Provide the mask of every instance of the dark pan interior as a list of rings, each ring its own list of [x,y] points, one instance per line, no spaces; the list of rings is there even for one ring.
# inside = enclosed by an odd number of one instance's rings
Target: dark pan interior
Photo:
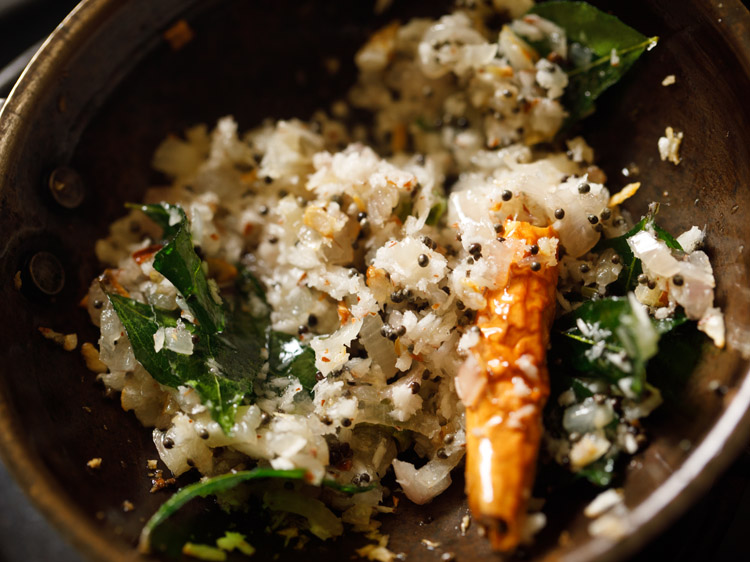
[[[0,275],[0,325],[2,389],[0,411],[6,454],[13,470],[47,512],[88,553],[101,559],[129,559],[144,521],[166,499],[168,491],[151,495],[146,460],[157,457],[148,431],[104,392],[78,354],[66,353],[37,333],[39,325],[79,334],[79,341],[95,342],[96,332],[78,304],[99,269],[92,244],[123,211],[123,202],[139,200],[147,186],[164,181],[150,169],[151,156],[160,139],[196,123],[212,123],[222,115],[233,114],[243,131],[266,118],[305,117],[343,96],[354,75],[352,56],[369,32],[392,19],[441,13],[435,2],[399,2],[385,15],[374,17],[370,2],[200,1],[163,0],[156,6],[146,0],[105,2],[90,0],[69,22],[69,29],[83,29],[78,37],[57,33],[58,52],[51,46],[7,104],[0,133],[14,132],[0,155]],[[708,248],[718,281],[718,303],[726,311],[729,340],[749,346],[750,260],[744,246],[750,239],[750,156],[750,107],[744,97],[750,91],[747,11],[737,2],[637,1],[597,3],[646,34],[662,36],[658,48],[646,54],[622,83],[602,98],[598,113],[583,125],[614,190],[633,180],[620,172],[635,163],[643,186],[630,207],[639,214],[650,201],[661,201],[660,223],[679,232],[693,224],[708,226]],[[629,506],[640,506],[684,463],[738,394],[743,414],[749,395],[741,392],[748,364],[735,351],[708,351],[678,397],[649,419],[653,442],[630,466],[623,486]],[[581,485],[550,497],[549,524],[528,556],[563,555],[579,560],[618,558],[638,547],[688,504],[732,458],[744,434],[736,434],[717,459],[690,457],[700,467],[708,463],[710,469],[697,476],[697,485],[680,496],[681,486],[661,503],[643,507],[636,532],[617,549],[587,537],[585,519],[570,515],[594,493]],[[383,532],[391,535],[391,549],[408,553],[410,560],[436,560],[442,551],[454,552],[459,560],[493,556],[474,526],[464,538],[456,530],[466,511],[460,474],[452,488],[431,504],[420,508],[403,501],[400,516],[383,516]],[[63,291],[51,300],[15,288],[13,279],[35,252],[49,250],[62,262],[67,280]],[[73,210],[61,209],[49,195],[47,175],[61,164],[77,170],[87,190],[84,204]],[[330,545],[312,541],[305,555],[314,559],[348,560],[362,538],[350,535]],[[686,132],[679,166],[659,161],[656,143],[668,124]],[[180,51],[173,51],[160,36],[179,16],[188,19],[196,37]],[[326,74],[322,61],[331,55],[341,59],[341,72]],[[265,552],[280,551],[282,561],[301,555],[272,541]],[[419,544],[422,537],[443,544],[436,553]],[[723,397],[708,388],[713,379],[729,388]],[[85,462],[95,456],[104,459],[100,470],[88,470]],[[676,74],[677,84],[666,89],[659,83],[667,74]],[[566,546],[557,545],[563,529],[571,534]],[[121,509],[125,499],[135,504],[131,513]]]

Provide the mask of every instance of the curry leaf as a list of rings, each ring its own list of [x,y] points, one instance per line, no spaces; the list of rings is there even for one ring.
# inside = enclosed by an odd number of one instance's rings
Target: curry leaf
[[[203,267],[203,263],[194,248],[187,218],[181,208],[177,208],[180,215],[180,225],[166,244],[154,257],[153,267],[173,284],[183,296],[195,317],[206,332],[220,332],[224,327],[225,318],[216,286],[211,284]]]
[[[686,316],[682,314],[683,321],[673,327],[673,329],[663,335],[658,354],[650,360],[648,367],[648,377],[650,382],[660,389],[664,398],[681,409],[686,407],[684,400],[679,400],[680,393],[684,387],[687,379],[693,371],[703,353],[715,352],[715,348],[706,335],[699,331],[695,322],[688,322]]]
[[[153,307],[116,294],[108,294],[109,299],[120,321],[124,326],[132,346],[135,357],[156,381],[167,386],[176,387],[182,383],[178,373],[173,372],[167,352],[155,351],[154,337],[161,325]],[[161,313],[162,319],[169,316],[165,313]]]
[[[663,319],[653,319],[652,322],[657,332],[660,336],[665,335],[671,332],[676,328],[688,322],[688,318],[680,307],[671,317]]]
[[[601,458],[593,462],[576,472],[576,476],[585,478],[594,485],[601,487],[609,487],[616,474],[615,470],[616,460],[615,456],[614,457]]]
[[[242,268],[236,284],[246,299],[256,297],[265,305],[265,312],[257,317],[254,324],[256,331],[261,331],[269,353],[269,371],[273,376],[296,377],[306,391],[311,392],[316,383],[315,352],[310,346],[302,343],[296,336],[271,329],[270,309],[268,306],[262,284],[247,268]]]
[[[647,361],[657,353],[660,330],[648,316],[646,310],[631,297],[615,297],[586,302],[574,311],[560,318],[556,323],[554,333],[556,352],[564,363],[585,376],[598,377],[614,383],[625,377],[631,377],[631,389],[636,393],[640,393],[645,385]],[[662,324],[661,329],[669,328],[667,324]]]
[[[590,114],[594,109],[594,101],[608,88],[621,79],[646,48],[658,41],[656,37],[648,38],[625,24],[615,17],[605,13],[585,2],[553,1],[536,5],[529,11],[556,24],[565,30],[567,36],[570,65],[567,69],[569,81],[563,97],[563,103],[569,112],[568,123],[572,123]]]
[[[192,313],[207,332],[220,332],[224,325],[224,318],[218,291],[207,278],[202,261],[194,249],[188,221],[184,211],[181,207],[164,203],[160,204],[142,205],[128,204],[127,207],[141,210],[162,228],[166,244],[154,257],[154,269],[166,277],[178,290],[186,300]]]
[[[239,406],[250,401],[254,395],[253,387],[255,379],[263,366],[263,360],[261,354],[262,344],[255,339],[241,332],[236,332],[229,328],[224,333],[207,336],[202,336],[195,346],[194,358],[190,356],[182,356],[185,363],[184,373],[195,373],[184,382],[198,391],[202,402],[211,412],[213,419],[219,423],[225,433],[229,434],[235,422],[236,413]]]
[[[242,483],[260,479],[275,478],[308,482],[308,473],[306,469],[280,470],[265,468],[257,468],[252,470],[230,473],[202,480],[184,487],[178,491],[156,511],[143,528],[140,538],[139,545],[140,550],[145,553],[149,552],[150,546],[150,538],[155,529],[162,524],[179,509],[192,500],[199,497],[206,497],[229,491]],[[344,493],[354,494],[370,490],[375,486],[360,487],[341,485],[332,480],[324,479],[321,484]]]
[[[447,210],[447,199],[441,194],[437,194],[437,200],[432,206],[426,220],[426,224],[430,226],[436,226]]]
[[[665,230],[654,223],[652,223],[656,236],[660,239],[665,242],[670,249],[680,251],[684,251],[682,247],[678,241],[670,234]]]
[[[618,278],[614,283],[613,292],[617,294],[622,295],[636,286],[638,277],[642,271],[641,261],[635,257],[627,241],[627,239],[645,229],[648,222],[648,217],[645,217],[626,233],[618,237],[606,239],[602,239],[592,251],[599,252],[609,248],[613,249],[619,256],[623,267]]]
[[[169,387],[189,386],[197,391],[202,401],[225,432],[230,433],[239,405],[253,399],[253,385],[265,362],[264,351],[268,350],[269,369],[272,376],[296,377],[307,391],[311,392],[316,381],[315,352],[294,336],[271,330],[270,310],[262,284],[245,268],[241,269],[236,284],[236,290],[221,304],[215,287],[206,275],[201,261],[194,249],[187,219],[183,210],[179,207],[162,204],[137,206],[165,229],[168,239],[165,246],[154,258],[154,268],[171,281],[184,297],[196,324],[180,320],[179,311],[164,310],[118,295],[108,296],[129,337],[136,358],[157,382]],[[179,327],[192,333],[193,349],[191,354],[178,353],[167,346],[156,349],[154,338],[158,331]]]
[[[238,272],[238,276],[235,282],[237,289],[247,298],[254,296],[261,300],[267,307],[268,305],[264,288],[262,284],[252,273],[247,267],[241,267]]]
[[[397,205],[393,210],[393,214],[403,223],[404,223],[409,215],[411,215],[413,209],[413,205],[412,200],[408,198],[402,197]]]
[[[132,209],[138,209],[144,213],[159,226],[163,229],[163,238],[168,239],[172,237],[181,226],[181,208],[167,203],[155,204],[142,204],[126,203],[126,207]]]
[[[296,336],[280,332],[272,331],[269,336],[269,371],[276,376],[297,377],[305,390],[311,392],[316,383],[315,351],[309,346],[303,345]]]
[[[666,243],[669,248],[680,252],[684,250],[674,237],[655,223],[655,216],[658,208],[655,209],[642,219],[626,233],[620,236],[601,240],[592,251],[599,253],[609,248],[613,249],[619,255],[623,268],[617,280],[611,289],[614,294],[622,295],[635,288],[638,282],[638,277],[642,272],[641,261],[635,257],[627,241],[631,237],[644,230],[651,228],[657,237]]]
[[[226,325],[222,333],[207,333],[202,327],[183,322],[184,328],[193,333],[194,346],[192,355],[180,354],[166,348],[156,351],[154,336],[160,328],[176,327],[179,319],[177,312],[163,310],[119,295],[109,294],[109,298],[129,337],[136,358],[157,382],[169,387],[190,386],[198,392],[202,401],[225,432],[230,433],[239,406],[253,397],[253,383],[264,365],[263,350],[268,348],[270,373],[274,376],[296,377],[307,391],[311,392],[316,382],[315,355],[313,349],[303,344],[294,336],[270,330],[270,312],[264,301],[250,303],[246,294],[241,293],[225,303]],[[253,290],[259,288],[252,283]]]
[[[177,326],[177,318],[169,312],[119,295],[109,294],[109,299],[126,331],[136,358],[156,381],[168,387],[190,386],[198,392],[204,405],[209,408],[213,419],[219,423],[225,432],[229,433],[233,425],[238,405],[252,396],[254,378],[262,367],[261,344],[241,330],[243,323],[236,320],[243,314],[236,314],[225,332],[221,334],[195,334],[193,352],[189,355],[176,352],[164,347],[156,351],[154,336],[160,328]],[[185,329],[194,330],[185,322]]]
[[[566,377],[566,382],[568,382],[568,386],[572,389],[575,395],[577,401],[582,402],[585,398],[593,396],[594,393],[591,391],[582,379],[575,377]]]

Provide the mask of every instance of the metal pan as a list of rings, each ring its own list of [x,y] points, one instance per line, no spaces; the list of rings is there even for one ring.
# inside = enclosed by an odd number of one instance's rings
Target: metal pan
[[[77,354],[66,352],[38,336],[39,325],[77,333],[80,341],[95,341],[96,335],[77,303],[99,268],[93,256],[93,242],[122,211],[123,201],[138,200],[147,186],[159,180],[148,166],[155,146],[167,134],[232,112],[245,129],[268,117],[305,116],[339,97],[353,78],[352,54],[369,32],[395,17],[437,13],[430,2],[398,3],[382,16],[373,16],[371,3],[214,0],[85,0],[50,37],[22,76],[0,113],[0,432],[0,449],[11,471],[37,505],[83,553],[95,560],[137,560],[134,545],[143,522],[167,496],[151,493],[145,461],[156,456],[147,431],[105,394]],[[734,348],[750,349],[750,259],[744,245],[750,241],[750,109],[745,96],[750,90],[750,16],[738,0],[598,2],[644,33],[663,37],[659,45],[616,90],[607,95],[585,127],[614,189],[629,181],[620,171],[637,163],[643,187],[632,207],[640,210],[651,200],[661,201],[664,226],[677,229],[694,224],[709,226],[708,246],[718,282],[717,292]],[[580,487],[549,500],[550,523],[528,555],[537,559],[618,560],[636,551],[703,493],[746,443],[750,426],[750,380],[747,362],[735,349],[706,353],[678,396],[649,420],[653,441],[629,468],[623,487],[631,513],[629,534],[618,544],[588,537],[584,518],[573,514],[592,494]],[[400,515],[383,517],[383,532],[390,534],[392,550],[407,552],[410,560],[434,560],[437,555],[418,544],[421,537],[439,542],[459,559],[494,558],[475,528],[462,538],[456,529],[466,511],[460,481],[425,508],[405,505]],[[659,162],[655,142],[669,124],[686,132],[680,166]],[[349,536],[335,544],[310,545],[309,558],[346,561],[361,537]],[[193,41],[175,52],[162,36],[181,17],[196,31]],[[329,55],[342,59],[342,71],[333,77],[323,73],[322,60]],[[65,193],[49,189],[52,172],[64,178]],[[100,471],[88,470],[85,463],[94,456],[104,459]],[[677,75],[677,85],[665,89],[659,84],[668,73]],[[298,552],[280,550],[281,559],[293,559]],[[125,499],[135,504],[132,512],[122,511]],[[717,385],[728,390],[720,395],[712,390]]]

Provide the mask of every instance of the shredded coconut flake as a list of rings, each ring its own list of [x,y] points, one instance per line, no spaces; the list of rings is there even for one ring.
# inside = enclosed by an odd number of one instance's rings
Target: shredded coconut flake
[[[672,85],[676,83],[676,79],[675,75],[671,74],[672,75],[668,75],[662,80],[661,84],[666,87]]]
[[[594,518],[601,515],[623,501],[623,495],[622,490],[612,488],[601,493],[593,500],[588,504],[584,510],[585,515],[590,518]]]
[[[659,138],[658,145],[659,154],[662,161],[666,161],[667,160],[675,165],[679,164],[681,160],[679,153],[680,146],[684,136],[683,132],[677,131],[677,132],[671,127],[667,127],[665,131],[665,136]]]

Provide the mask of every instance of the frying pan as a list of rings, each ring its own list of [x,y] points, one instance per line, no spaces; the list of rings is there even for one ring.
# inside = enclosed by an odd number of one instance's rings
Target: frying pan
[[[77,303],[98,271],[92,244],[123,211],[124,201],[138,201],[147,187],[165,180],[150,170],[151,153],[165,135],[232,113],[244,130],[267,118],[306,117],[342,96],[355,75],[351,56],[369,32],[397,17],[440,14],[436,2],[398,2],[383,15],[374,15],[371,2],[198,0],[85,0],[50,37],[22,76],[0,114],[0,450],[12,473],[35,503],[84,554],[95,560],[139,560],[133,546],[144,521],[168,496],[151,493],[145,461],[156,457],[149,433],[97,383],[77,352],[67,352],[38,335],[39,326],[77,333],[80,341],[96,342],[96,332]],[[643,187],[629,207],[637,216],[651,200],[661,202],[660,222],[677,232],[694,224],[707,227],[707,246],[717,277],[717,300],[726,315],[730,349],[706,351],[694,372],[680,383],[680,391],[648,420],[652,443],[628,467],[623,485],[632,529],[619,544],[589,537],[579,508],[594,494],[582,485],[553,495],[546,506],[550,522],[526,557],[583,561],[622,559],[645,544],[706,490],[747,441],[750,424],[750,376],[741,352],[750,350],[750,256],[745,246],[750,240],[750,104],[750,16],[738,0],[635,0],[631,2],[596,2],[645,34],[661,36],[658,48],[646,54],[624,81],[602,98],[598,111],[583,127],[614,190],[633,180],[621,171],[637,169]],[[451,489],[426,507],[401,504],[400,515],[383,517],[383,532],[391,535],[391,548],[416,560],[434,560],[439,556],[418,543],[423,538],[439,542],[459,560],[495,557],[473,527],[463,538],[457,529],[466,509],[460,474]],[[313,559],[347,560],[362,538],[351,534],[333,544],[311,543],[305,555]],[[667,125],[686,131],[679,166],[659,161],[656,143]],[[188,21],[196,36],[180,50],[172,49],[162,35],[180,18]],[[277,550],[282,561],[300,556],[270,541],[257,556]],[[332,56],[342,61],[339,74],[326,74],[322,60]],[[62,194],[49,188],[51,174],[64,178]],[[99,470],[88,469],[85,462],[97,456],[104,460]],[[678,83],[668,88],[659,85],[667,74],[675,74]],[[122,510],[125,499],[135,506],[132,512]],[[202,517],[205,505],[193,508]]]

